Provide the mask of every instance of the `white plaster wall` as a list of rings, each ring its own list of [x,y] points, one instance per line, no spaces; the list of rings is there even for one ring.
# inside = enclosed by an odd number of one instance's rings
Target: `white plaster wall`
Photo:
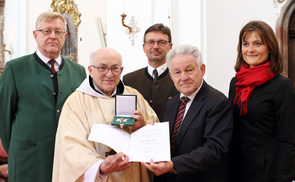
[[[81,22],[78,29],[78,57],[79,63],[83,65],[86,69],[86,72],[88,72],[87,68],[89,64],[90,60],[90,53],[102,47],[101,41],[100,39],[97,19],[100,18],[102,19],[102,23],[105,29],[106,10],[105,1],[106,0],[75,0],[73,1],[77,4],[77,8],[81,15]]]
[[[277,11],[272,0],[230,0],[225,1],[215,0],[208,0],[206,5],[207,13],[206,15],[207,19],[206,24],[207,33],[206,37],[207,43],[207,51],[202,53],[207,55],[207,82],[224,93],[226,95],[228,95],[229,83],[231,79],[235,74],[234,68],[236,58],[238,38],[240,30],[249,20],[262,20],[269,24],[274,30],[277,17]]]
[[[6,49],[12,51],[12,55],[9,55],[6,51],[5,56],[5,60],[6,62],[21,55],[22,55],[26,54],[28,45],[27,42],[28,37],[27,36],[27,31],[28,31],[26,23],[27,23],[26,19],[27,15],[27,5],[25,1],[17,0],[11,0],[5,2],[5,7],[4,12],[5,16],[4,21],[4,29],[5,33],[4,38],[4,44],[6,44]]]
[[[26,54],[30,54],[34,52],[35,52],[37,45],[34,38],[33,33],[33,32],[35,29],[35,23],[37,18],[42,12],[51,10],[51,1],[47,1],[29,0],[25,0],[26,4],[26,10],[23,6],[19,7],[23,10],[22,11],[26,12],[26,18],[21,20],[26,26],[26,31],[27,29],[26,35],[28,36],[23,35],[21,36],[25,36],[27,38],[26,42],[27,40],[27,53],[23,53]],[[21,1],[25,1],[23,0],[18,0]]]
[[[175,46],[186,43],[187,44],[192,44],[199,47],[202,51],[201,43],[202,45],[201,36],[202,28],[200,25],[202,21],[202,11],[201,9],[202,1],[198,0],[183,0],[179,1],[173,0],[152,0],[148,1],[144,0],[125,0],[121,1],[115,0],[107,0],[107,38],[108,46],[116,49],[122,55],[124,68],[123,75],[130,72],[147,66],[147,58],[143,51],[143,38],[145,30],[150,26],[156,23],[162,23],[165,25],[170,27],[172,32],[172,41]],[[138,27],[140,27],[140,32],[136,34],[134,45],[132,46],[128,36],[125,32],[126,28],[122,27],[120,14],[124,11],[127,16],[125,22],[128,26],[131,16],[134,16]],[[117,6],[113,5],[117,3]]]
[[[248,21],[256,19],[265,21],[274,29],[278,14],[278,3],[274,0],[228,0],[224,1],[216,0],[155,0],[148,1],[140,0],[124,0],[115,7],[116,0],[107,0],[107,28],[108,46],[112,47],[119,51],[122,55],[125,68],[123,75],[129,72],[147,65],[147,60],[142,49],[142,40],[144,31],[151,25],[158,22],[162,22],[166,25],[170,26],[173,35],[172,39],[175,47],[181,44],[191,44],[197,46],[201,50],[206,68],[206,72],[204,79],[211,85],[227,95],[230,80],[235,74],[234,67],[236,56],[236,50],[239,31]],[[139,27],[141,28],[141,32],[137,34],[137,38],[133,47],[128,42],[128,36],[124,33],[123,28],[120,24],[120,14],[123,10],[128,15],[134,15]],[[127,22],[129,21],[127,16]]]
[[[51,0],[7,0],[5,6],[5,42],[7,45],[7,49],[12,48],[14,52],[12,56],[6,55],[6,61],[24,55],[33,53],[36,49],[36,43],[32,33],[35,28],[35,22],[39,14],[45,11],[51,10]],[[79,63],[86,67],[89,65],[89,56],[92,51],[101,47],[99,35],[98,33],[97,18],[100,17],[105,21],[105,5],[104,0],[76,0],[74,1],[77,5],[78,11],[81,12],[81,22],[79,26],[78,33],[78,49]]]
[[[147,59],[143,51],[143,36],[146,29],[151,25],[157,23],[162,23],[165,25],[169,26],[168,11],[168,1],[164,0],[152,0],[148,1],[144,0],[124,0],[120,1],[116,0],[107,0],[107,39],[108,47],[111,47],[115,49],[121,54],[123,61],[124,70],[123,71],[123,75],[127,73],[146,66],[147,64]],[[126,34],[126,28],[122,26],[121,19],[121,14],[124,12],[127,16],[125,19],[125,24],[129,25],[131,17],[134,16],[134,19],[141,31],[135,35],[134,44],[132,47],[128,34]],[[113,5],[117,3],[117,5]]]
[[[102,47],[97,24],[97,18],[101,17],[104,30],[106,32],[107,46],[115,49],[122,55],[124,68],[123,75],[147,65],[147,60],[142,48],[144,31],[152,24],[161,22],[170,27],[172,31],[174,46],[187,43],[199,47],[203,55],[203,59],[206,65],[206,71],[205,80],[211,85],[227,95],[229,82],[235,73],[233,67],[235,63],[236,55],[236,49],[239,32],[243,25],[250,20],[259,19],[264,21],[274,28],[278,17],[279,10],[283,4],[280,4],[275,0],[168,0],[74,0],[81,15],[81,21],[78,32],[78,51],[79,63],[87,68],[89,61],[89,56],[92,51]],[[34,52],[36,48],[36,44],[33,38],[32,32],[35,26],[35,20],[40,13],[51,9],[51,0],[7,0],[5,10],[5,41],[7,48],[11,48],[15,51],[12,56],[6,55],[6,60]],[[128,26],[131,16],[134,16],[138,26],[141,30],[136,35],[133,47],[121,23],[121,15],[124,11],[127,16],[125,22]]]

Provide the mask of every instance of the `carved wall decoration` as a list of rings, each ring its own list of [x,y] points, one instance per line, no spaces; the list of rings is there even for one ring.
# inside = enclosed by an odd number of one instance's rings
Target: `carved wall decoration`
[[[80,18],[81,14],[78,11],[76,7],[76,6],[72,0],[52,0],[52,2],[51,7],[53,12],[57,12],[62,14],[66,20],[67,22],[67,29],[66,31],[68,35],[66,39],[63,47],[61,51],[62,56],[67,58],[76,62],[78,62],[77,47],[77,42],[78,44],[77,37],[78,27],[81,21],[80,22]]]
[[[76,27],[77,29],[80,23],[80,18],[81,14],[78,11],[75,4],[74,4],[72,0],[52,0],[51,8],[52,8],[54,12],[58,12],[62,14],[65,13],[69,15],[73,21]]]
[[[123,27],[129,28],[127,29],[126,30],[126,34],[129,34],[129,39],[131,42],[132,47],[134,44],[134,37],[136,36],[136,32],[137,34],[140,30],[139,26],[138,28],[137,26],[137,22],[135,22],[134,17],[135,16],[132,16],[129,24],[131,26],[126,25],[125,23],[125,19],[127,15],[125,13],[121,14],[122,19],[121,20]]]

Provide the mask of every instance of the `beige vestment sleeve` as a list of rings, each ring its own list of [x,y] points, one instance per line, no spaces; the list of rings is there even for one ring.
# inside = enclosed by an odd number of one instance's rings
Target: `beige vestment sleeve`
[[[114,98],[105,98],[93,96],[87,94],[79,91],[76,91],[68,98],[63,107],[56,136],[55,153],[53,171],[53,182],[74,181],[83,181],[83,175],[85,171],[97,161],[106,158],[105,153],[111,150],[108,146],[87,140],[93,124],[110,124],[114,116],[115,102]],[[145,168],[140,165],[140,163],[134,162],[131,167],[123,171],[109,174],[107,181],[135,181],[133,182],[142,181],[149,181],[148,172]],[[148,104],[138,92],[130,87],[126,86],[125,89],[124,94],[137,94],[137,107],[141,112],[145,120],[146,121],[152,119],[156,122],[160,122],[159,121],[155,113]],[[101,181],[101,179],[97,179],[96,181]]]

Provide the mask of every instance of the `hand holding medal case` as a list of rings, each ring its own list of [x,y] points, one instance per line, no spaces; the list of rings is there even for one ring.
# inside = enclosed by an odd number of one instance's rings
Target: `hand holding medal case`
[[[133,118],[131,118],[132,112],[136,110],[137,108],[137,96],[135,95],[116,95],[115,100],[115,116],[111,124],[111,125],[116,126],[120,126],[121,128],[127,126],[133,126],[135,119]]]

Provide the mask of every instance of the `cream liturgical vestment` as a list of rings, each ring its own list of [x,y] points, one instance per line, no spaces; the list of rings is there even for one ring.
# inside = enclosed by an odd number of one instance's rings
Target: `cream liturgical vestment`
[[[91,85],[92,81],[90,77],[85,79],[79,88],[71,95],[69,97],[65,103],[60,118],[56,138],[55,154],[53,172],[53,182],[74,181],[83,181],[84,173],[96,162],[105,158],[107,153],[112,149],[105,145],[87,140],[93,124],[111,124],[115,114],[115,97],[110,98],[95,91]],[[142,166],[139,162],[134,162],[131,167],[123,171],[108,174],[106,181],[109,182],[146,182],[150,181],[148,174],[148,170]],[[145,121],[147,121],[151,119],[156,122],[160,122],[159,121],[155,113],[139,92],[131,87],[125,86],[120,82],[117,87],[117,94],[130,94],[137,95],[137,109],[141,111]],[[97,181],[103,181],[102,176],[98,173]],[[123,93],[118,93],[119,89]]]

